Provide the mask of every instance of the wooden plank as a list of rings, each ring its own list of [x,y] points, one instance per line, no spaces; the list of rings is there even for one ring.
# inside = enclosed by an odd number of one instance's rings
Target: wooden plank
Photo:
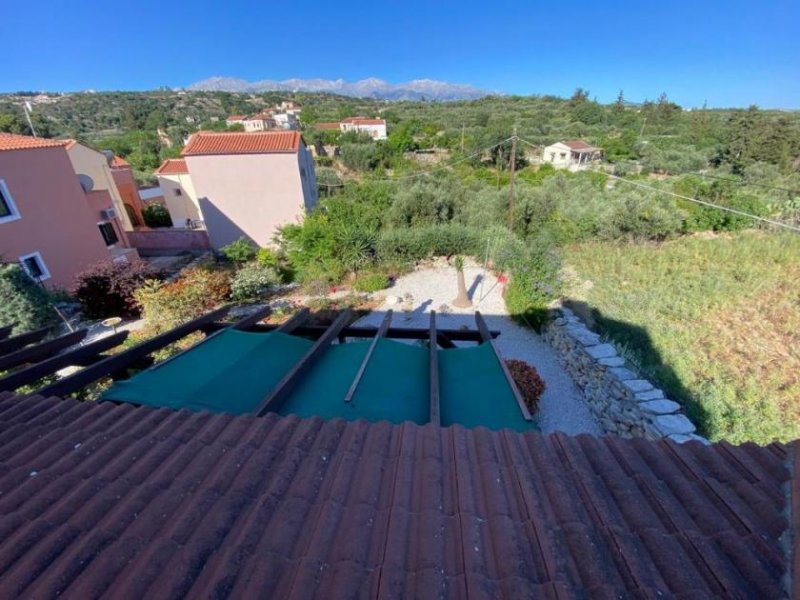
[[[437,344],[445,349],[451,349],[456,347],[454,343],[446,333],[442,331],[437,331]]]
[[[295,388],[301,378],[325,351],[352,317],[352,311],[344,310],[306,353],[284,376],[262,402],[257,411],[257,416],[262,416],[271,411],[277,411],[282,403]]]
[[[348,391],[344,399],[345,402],[350,402],[365,372],[369,362],[380,338],[384,337],[389,328],[392,318],[393,313],[390,309],[386,314],[371,343]]]
[[[51,328],[48,326],[26,333],[0,341],[0,356],[14,352],[26,346],[40,341],[45,338]]]
[[[512,377],[505,362],[500,354],[485,322],[483,317],[479,311],[475,311],[475,316],[476,324],[482,339],[482,343],[486,343],[490,344],[516,400],[525,421],[532,421],[533,419],[525,402],[522,395]]]
[[[123,331],[77,348],[69,352],[63,353],[23,369],[13,372],[4,378],[0,379],[0,391],[12,391],[22,386],[32,384],[45,376],[50,375],[66,367],[83,365],[93,360],[104,351],[119,345],[128,337],[128,331]]]
[[[430,415],[429,422],[437,426],[441,426],[440,407],[440,396],[439,375],[437,334],[436,325],[436,312],[431,310],[430,315],[429,340],[429,366],[430,388],[429,396],[430,408]]]
[[[429,328],[414,328],[390,327],[385,336],[390,339],[402,339],[427,340],[429,335]],[[445,335],[452,342],[459,341],[481,343],[480,333],[475,330],[437,329],[439,340]],[[341,335],[347,338],[358,338],[369,339],[373,338],[377,330],[375,327],[353,326],[343,328]],[[300,325],[292,328],[292,334],[304,337],[319,338],[326,330],[326,326],[312,325]],[[253,332],[266,332],[278,330],[279,326],[272,324],[256,324],[247,329]],[[218,331],[229,326],[225,323],[213,323],[203,326],[202,330],[207,333]],[[497,338],[501,333],[496,330],[490,330],[491,338]]]
[[[304,307],[290,318],[288,321],[278,326],[275,330],[284,333],[292,333],[310,317],[310,310],[306,307]]]
[[[107,358],[74,374],[60,380],[38,392],[47,395],[63,396],[79,390],[90,383],[107,376],[117,373],[141,358],[153,352],[171,344],[198,330],[205,324],[223,317],[228,311],[230,307],[223,307],[148,340],[144,341],[121,353]]]
[[[88,329],[82,329],[49,341],[41,343],[37,345],[24,348],[12,353],[0,357],[0,371],[4,371],[24,364],[38,361],[52,356],[62,350],[79,342],[85,338],[88,332]]]
[[[231,328],[242,331],[258,323],[271,314],[271,308],[267,306],[260,309],[251,315],[236,322]]]
[[[5,338],[9,337],[15,325],[16,324],[12,324],[1,327],[0,328],[0,340],[7,339]]]

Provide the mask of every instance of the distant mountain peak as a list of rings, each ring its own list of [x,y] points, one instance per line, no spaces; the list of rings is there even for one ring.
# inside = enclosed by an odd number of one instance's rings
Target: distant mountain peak
[[[473,99],[496,94],[470,85],[453,83],[429,79],[417,79],[403,83],[393,84],[379,78],[372,77],[350,83],[342,79],[331,80],[325,79],[289,79],[280,81],[266,80],[251,82],[237,78],[215,76],[188,86],[186,89],[194,91],[220,91],[257,93],[271,91],[312,92],[326,92],[355,97],[364,97],[388,100],[432,100],[437,101]]]

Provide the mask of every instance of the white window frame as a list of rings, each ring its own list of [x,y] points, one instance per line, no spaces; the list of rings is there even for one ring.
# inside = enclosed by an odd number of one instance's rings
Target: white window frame
[[[110,225],[114,233],[117,238],[117,242],[110,245],[106,245],[106,248],[111,249],[116,248],[120,241],[120,236],[114,227],[113,221],[109,220],[101,221],[97,222],[98,229],[102,225]],[[100,232],[103,239],[105,245],[105,239],[101,232]]]
[[[51,275],[39,251],[36,251],[19,257],[19,262],[26,274],[36,281],[44,281],[50,279]],[[41,277],[34,277],[31,273],[30,274],[24,261],[31,258],[35,258],[37,261],[42,272]]]
[[[4,217],[0,217],[0,224],[17,220],[21,218],[19,211],[16,206],[6,184],[4,179],[0,178],[0,195],[2,195],[3,202],[7,204],[10,214]]]

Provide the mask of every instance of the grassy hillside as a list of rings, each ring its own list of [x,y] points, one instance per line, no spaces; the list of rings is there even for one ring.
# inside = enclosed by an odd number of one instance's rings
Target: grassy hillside
[[[660,244],[631,245],[608,243],[587,243],[566,248],[566,261],[575,272],[569,295],[582,313],[593,321],[595,328],[616,342],[628,357],[682,404],[711,439],[765,442],[774,439],[788,440],[800,437],[800,287],[800,235],[744,232],[719,236],[698,235]]]

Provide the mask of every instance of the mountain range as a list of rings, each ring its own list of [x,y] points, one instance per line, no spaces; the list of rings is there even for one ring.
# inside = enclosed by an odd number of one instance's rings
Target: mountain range
[[[440,101],[474,99],[498,94],[468,85],[425,79],[414,80],[403,83],[393,84],[377,78],[369,78],[350,83],[342,79],[331,80],[323,79],[289,79],[281,81],[267,80],[251,82],[241,79],[225,77],[212,77],[188,86],[186,90],[206,91],[251,92],[255,93],[272,91],[311,92],[325,92],[354,97],[362,97],[396,101],[407,100],[425,100]]]

